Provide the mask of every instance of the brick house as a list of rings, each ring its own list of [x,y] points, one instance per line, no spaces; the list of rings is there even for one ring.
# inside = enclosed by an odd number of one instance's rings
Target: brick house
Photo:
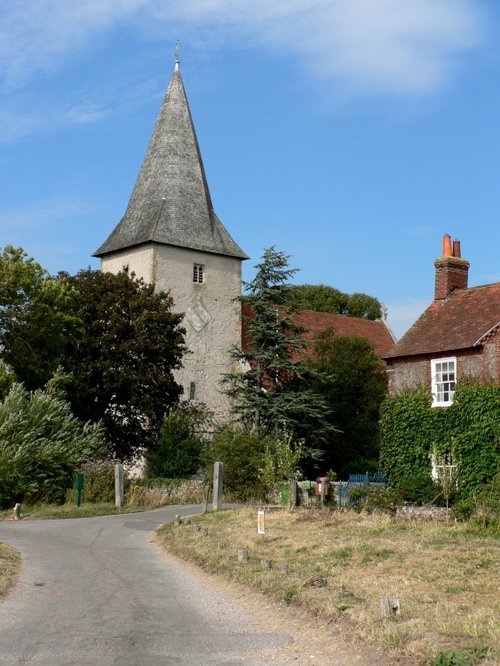
[[[468,287],[468,277],[469,263],[461,258],[460,243],[456,240],[452,243],[449,234],[443,237],[443,256],[435,261],[435,299],[411,328],[385,357],[388,366],[390,394],[395,394],[427,385],[433,396],[433,406],[449,406],[452,402],[456,382],[466,378],[476,378],[482,381],[500,382],[500,282],[476,287]]]

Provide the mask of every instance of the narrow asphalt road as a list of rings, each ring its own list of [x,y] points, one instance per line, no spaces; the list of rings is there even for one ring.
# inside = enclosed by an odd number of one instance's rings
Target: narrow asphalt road
[[[90,518],[42,521],[0,522],[0,540],[11,544],[21,552],[23,561],[21,577],[16,587],[0,606],[0,666],[38,664],[49,666],[91,665],[95,666],[124,665],[158,666],[165,664],[250,664],[255,665],[269,663],[266,654],[292,642],[291,634],[252,630],[245,609],[203,582],[173,560],[163,555],[151,540],[151,532],[161,524],[173,520],[174,514],[199,513],[199,507],[170,507],[146,513]]]

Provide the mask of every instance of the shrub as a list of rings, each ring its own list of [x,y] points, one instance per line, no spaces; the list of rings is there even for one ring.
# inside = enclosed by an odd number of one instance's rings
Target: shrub
[[[226,426],[219,429],[212,440],[203,451],[203,458],[208,479],[210,479],[213,472],[213,463],[219,461],[224,463],[224,491],[240,501],[263,496],[263,487],[259,471],[263,464],[265,454],[268,443],[267,439],[250,433],[239,427]]]
[[[115,473],[114,468],[117,461],[111,460],[100,460],[102,461],[90,462],[85,463],[80,469],[84,476],[84,484],[82,496],[83,501],[89,503],[114,502],[115,498]]]
[[[348,506],[359,512],[364,511],[370,513],[374,512],[387,513],[392,515],[395,514],[397,508],[403,501],[401,494],[397,491],[392,489],[386,489],[374,486],[366,485],[361,485],[351,489],[348,496]]]
[[[14,384],[0,406],[0,505],[6,507],[24,499],[28,501],[63,502],[67,488],[71,486],[74,472],[86,461],[102,457],[104,452],[102,429],[98,424],[82,423],[72,415],[69,404],[61,398],[57,379],[48,383],[47,388],[30,393],[20,384]]]
[[[430,473],[424,472],[416,472],[401,480],[398,486],[399,491],[403,500],[411,504],[422,505],[430,503],[435,503],[439,505],[443,504],[444,499],[442,490],[438,484],[431,478]]]
[[[282,482],[289,481],[297,477],[299,462],[304,454],[305,448],[302,440],[294,441],[292,433],[285,428],[277,437],[270,439],[266,442],[265,450],[261,467],[259,471],[259,475],[267,495],[275,495],[279,486]]]
[[[166,417],[162,425],[157,449],[148,455],[148,475],[169,478],[185,478],[195,474],[199,471],[201,464],[201,453],[205,444],[202,438],[198,433],[203,429],[208,419],[207,411],[199,406],[195,406],[189,403],[184,403],[172,410]]]

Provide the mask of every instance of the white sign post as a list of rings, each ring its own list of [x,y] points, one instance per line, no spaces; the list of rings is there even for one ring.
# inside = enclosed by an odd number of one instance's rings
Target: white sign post
[[[257,533],[261,536],[265,536],[265,512],[263,509],[259,509],[257,513]]]

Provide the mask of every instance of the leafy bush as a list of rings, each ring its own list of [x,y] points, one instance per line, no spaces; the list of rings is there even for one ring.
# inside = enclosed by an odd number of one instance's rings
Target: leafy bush
[[[66,491],[71,485],[74,472],[86,461],[102,457],[104,453],[102,429],[98,424],[82,423],[72,415],[69,404],[61,398],[59,376],[48,382],[46,389],[30,393],[20,384],[14,384],[0,406],[0,506],[7,507],[23,499],[31,501],[63,502]]]
[[[361,485],[351,489],[348,496],[348,506],[359,512],[364,511],[370,513],[374,512],[387,513],[392,515],[395,514],[398,505],[402,504],[403,500],[401,493],[392,489],[386,489],[375,486],[367,485]]]
[[[94,462],[86,462],[79,470],[84,476],[84,484],[82,496],[82,500],[89,503],[114,502],[115,498],[115,460],[102,460]]]
[[[263,487],[259,470],[262,467],[266,450],[269,440],[250,433],[242,428],[228,426],[221,428],[215,433],[214,437],[204,450],[202,457],[205,464],[207,476],[210,480],[213,470],[213,463],[219,461],[224,463],[224,492],[228,493],[238,500],[244,500],[263,496]]]
[[[462,522],[468,521],[475,513],[477,508],[476,503],[473,498],[470,497],[466,498],[462,498],[454,503],[451,510],[454,517],[457,521]]]
[[[297,477],[298,469],[298,464],[304,454],[304,448],[303,441],[294,442],[292,433],[284,429],[281,434],[274,438],[267,441],[263,458],[262,468],[259,471],[260,478],[267,494],[274,494],[280,482],[289,481]]]
[[[184,478],[194,475],[199,471],[201,464],[201,453],[205,443],[198,433],[203,429],[208,418],[208,414],[202,407],[193,405],[189,403],[184,403],[172,410],[165,418],[161,428],[158,446],[148,457],[148,475],[157,477],[174,478]]]
[[[398,486],[398,490],[403,500],[411,504],[420,505],[432,503],[443,506],[444,498],[441,487],[432,479],[429,473],[425,472],[415,473],[401,480]]]

